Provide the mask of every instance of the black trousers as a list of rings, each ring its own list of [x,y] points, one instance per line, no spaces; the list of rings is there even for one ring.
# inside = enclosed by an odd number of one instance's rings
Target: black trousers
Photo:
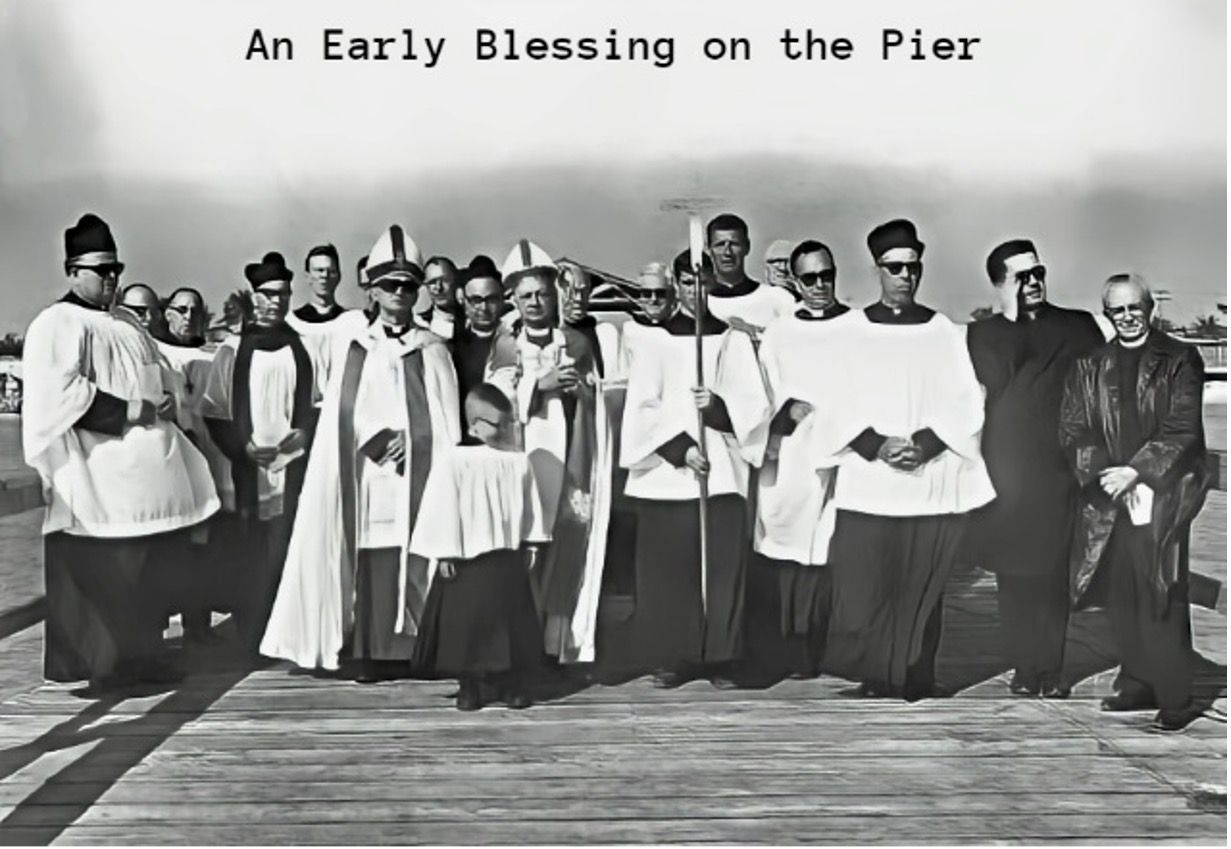
[[[355,617],[351,651],[353,658],[370,661],[411,661],[415,638],[394,631],[401,599],[398,589],[400,557],[398,548],[359,549],[355,587]]]
[[[242,533],[246,554],[240,579],[236,582],[237,598],[235,602],[235,616],[242,644],[255,653],[258,649],[270,616],[284,568],[292,527],[292,519],[284,514],[267,520],[246,519],[242,521]]]
[[[162,631],[171,601],[168,592],[173,583],[166,576],[182,557],[183,534],[176,532],[145,537],[102,539],[55,533],[44,537],[45,582],[48,611],[45,623],[44,675],[54,681],[98,680],[157,659],[163,652]]]
[[[1052,575],[997,575],[997,599],[1005,657],[1019,675],[1031,683],[1043,679],[1059,682],[1063,661],[1069,606],[1067,563],[1062,562]]]
[[[1121,661],[1121,671],[1114,686],[1119,692],[1153,696],[1160,709],[1178,709],[1188,705],[1192,696],[1192,646],[1186,570],[1169,594],[1163,611],[1155,610],[1146,576],[1150,570],[1151,540],[1149,528],[1133,526],[1123,515],[1114,527],[1101,567],[1107,570],[1107,609]]]

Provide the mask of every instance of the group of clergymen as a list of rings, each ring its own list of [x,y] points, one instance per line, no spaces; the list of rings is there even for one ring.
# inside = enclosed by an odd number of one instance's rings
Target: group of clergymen
[[[313,247],[305,262],[312,300],[291,313],[292,271],[278,252],[246,266],[250,313],[216,349],[205,345],[201,294],[179,288],[162,304],[147,286],[116,291],[122,267],[109,226],[87,214],[64,235],[69,292],[34,319],[25,338],[24,451],[46,487],[47,678],[90,681],[90,690],[178,678],[161,641],[169,613],[182,612],[186,641],[212,642],[211,612],[231,612],[246,651],[368,682],[396,677],[458,677],[457,707],[528,706],[535,676],[605,659],[598,611],[612,572],[631,562],[630,656],[664,688],[702,677],[723,688],[828,672],[858,682],[856,694],[913,700],[942,694],[934,679],[945,586],[959,559],[994,570],[1013,694],[1065,698],[1072,684],[1061,675],[1069,609],[1106,606],[1123,665],[1106,710],[1157,710],[1156,727],[1176,731],[1201,713],[1193,701],[1187,577],[1187,528],[1204,500],[1203,369],[1197,351],[1151,328],[1152,295],[1141,277],[1116,274],[1102,288],[1109,341],[1092,315],[1048,303],[1045,269],[1032,242],[1013,239],[992,249],[985,266],[1001,312],[964,328],[918,302],[925,247],[911,221],[890,220],[867,235],[882,295],[862,310],[840,303],[834,254],[819,240],[773,250],[765,283],[745,274],[750,238],[746,222],[727,212],[707,223],[704,253],[646,266],[638,281],[638,311],[621,326],[589,316],[590,275],[522,239],[500,267],[482,255],[461,270],[442,256],[426,261],[403,227],[387,227],[358,266],[368,308],[345,311],[334,300],[341,264],[333,246]]]

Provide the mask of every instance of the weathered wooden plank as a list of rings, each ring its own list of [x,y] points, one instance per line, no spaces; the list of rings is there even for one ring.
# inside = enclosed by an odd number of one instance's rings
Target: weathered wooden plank
[[[1107,842],[1148,837],[1192,843],[1197,840],[1225,842],[1226,819],[1205,814],[1178,818],[1169,814],[1124,814],[1092,823],[1086,814],[1047,816],[988,816],[973,820],[960,817],[787,817],[744,819],[585,821],[542,823],[524,820],[494,823],[423,823],[419,824],[356,822],[346,824],[240,825],[225,823],[167,828],[159,825],[73,826],[56,833],[58,844],[165,843],[180,845],[240,844],[463,844],[720,842],[725,843],[905,843],[984,842],[990,839],[1032,841],[1090,837],[1092,831]],[[38,843],[50,830],[31,827],[4,833],[3,837]]]
[[[678,792],[666,797],[629,796],[612,799],[559,798],[546,800],[529,797],[499,800],[440,794],[438,798],[376,801],[352,799],[317,802],[279,801],[250,802],[230,796],[216,802],[118,803],[95,805],[75,822],[81,825],[131,825],[161,823],[171,827],[209,825],[224,817],[228,823],[257,825],[334,824],[369,822],[420,824],[536,821],[541,823],[586,820],[740,819],[794,817],[948,817],[1094,815],[1100,819],[1129,814],[1162,814],[1180,818],[1213,816],[1190,807],[1181,795],[1131,796],[1127,797],[1082,795],[1042,797],[980,796],[963,799],[936,796],[923,798],[888,795],[835,798],[810,794],[731,796],[720,798]],[[20,807],[21,825],[54,825],[79,812],[79,805],[39,804]]]

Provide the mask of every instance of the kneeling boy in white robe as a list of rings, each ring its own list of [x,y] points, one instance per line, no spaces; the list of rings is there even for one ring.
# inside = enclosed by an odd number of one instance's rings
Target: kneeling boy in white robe
[[[541,505],[528,456],[516,444],[513,407],[504,394],[491,384],[481,384],[468,394],[465,410],[472,443],[453,448],[432,468],[423,497],[438,512],[433,521],[416,525],[409,550],[429,559],[435,568],[415,655],[416,665],[423,673],[459,678],[458,709],[475,710],[497,697],[514,709],[531,705],[525,686],[527,677],[543,665],[542,637],[530,584],[528,546],[546,541]]]

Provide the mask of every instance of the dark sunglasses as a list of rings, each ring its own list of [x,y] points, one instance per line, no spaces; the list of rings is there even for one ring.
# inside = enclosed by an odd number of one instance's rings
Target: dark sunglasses
[[[887,261],[889,262],[878,263],[879,267],[891,275],[896,276],[900,275],[905,269],[911,276],[916,276],[920,274],[922,269],[922,263],[919,261],[903,262],[895,261]]]
[[[1016,272],[1014,276],[1016,282],[1021,285],[1026,285],[1032,278],[1041,283],[1046,281],[1046,268],[1041,263],[1031,268]]]
[[[1118,307],[1104,309],[1104,315],[1109,319],[1126,316],[1132,316],[1143,317],[1147,311],[1145,304],[1130,304]]]
[[[143,316],[147,316],[151,308],[146,306],[122,304],[124,308],[136,314]]]
[[[199,307],[191,305],[184,305],[178,306],[174,305],[170,305],[166,308],[181,315],[198,314],[204,311]]]
[[[820,283],[833,284],[836,280],[836,269],[828,269],[817,272],[808,272],[801,274],[796,277],[800,284],[807,288],[811,288],[816,286]]]
[[[376,287],[387,293],[393,294],[403,290],[408,292],[412,292],[416,290],[419,285],[413,281],[409,281],[392,279],[384,279],[375,284]]]
[[[639,291],[638,296],[639,300],[648,301],[665,301],[669,297],[670,289],[643,289]]]
[[[91,271],[99,277],[120,276],[123,272],[125,267],[123,263],[117,263],[115,264],[109,264],[94,266],[74,266],[74,268]]]

